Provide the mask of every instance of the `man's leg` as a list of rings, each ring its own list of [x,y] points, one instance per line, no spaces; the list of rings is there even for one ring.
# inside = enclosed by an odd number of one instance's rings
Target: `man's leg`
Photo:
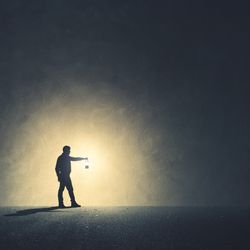
[[[60,181],[60,184],[58,192],[58,197],[59,207],[64,208],[65,207],[63,201],[63,192],[65,187],[65,183],[62,181]]]
[[[80,207],[80,205],[76,203],[74,194],[73,187],[70,177],[69,177],[66,184],[66,187],[68,191],[71,201],[71,206],[74,207]]]

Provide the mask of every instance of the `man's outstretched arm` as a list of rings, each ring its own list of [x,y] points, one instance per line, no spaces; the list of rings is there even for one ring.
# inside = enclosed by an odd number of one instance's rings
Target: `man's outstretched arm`
[[[70,161],[77,161],[86,160],[89,158],[85,157],[86,158],[80,157],[70,157]]]

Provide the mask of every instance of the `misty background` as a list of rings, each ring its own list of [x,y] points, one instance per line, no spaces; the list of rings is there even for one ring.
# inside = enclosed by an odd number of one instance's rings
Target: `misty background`
[[[72,178],[77,197],[87,205],[249,205],[250,176],[249,107],[249,46],[250,42],[249,19],[246,6],[230,2],[196,1],[15,1],[1,1],[0,12],[0,97],[1,109],[0,136],[1,140],[0,157],[0,180],[1,184],[0,205],[35,205],[56,203],[58,182],[54,171],[56,159],[64,145],[72,146],[72,156],[89,156],[92,164],[89,172],[84,171],[82,165],[73,165]]]

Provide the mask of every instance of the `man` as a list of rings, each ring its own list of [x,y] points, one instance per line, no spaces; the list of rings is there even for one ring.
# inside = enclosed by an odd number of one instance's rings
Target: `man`
[[[71,170],[71,161],[79,161],[84,160],[89,158],[75,157],[68,156],[70,155],[70,147],[68,146],[64,146],[63,149],[63,153],[58,157],[55,170],[60,184],[58,192],[58,196],[59,208],[65,208],[65,206],[63,202],[63,192],[66,186],[71,200],[71,207],[81,207],[75,200],[74,191],[73,193],[73,188],[70,176]]]

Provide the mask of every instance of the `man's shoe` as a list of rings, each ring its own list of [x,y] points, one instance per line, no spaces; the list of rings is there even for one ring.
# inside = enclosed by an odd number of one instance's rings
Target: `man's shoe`
[[[58,208],[65,208],[67,207],[63,204],[59,204]]]
[[[81,207],[81,205],[80,205],[75,202],[74,201],[71,205],[72,208]]]

